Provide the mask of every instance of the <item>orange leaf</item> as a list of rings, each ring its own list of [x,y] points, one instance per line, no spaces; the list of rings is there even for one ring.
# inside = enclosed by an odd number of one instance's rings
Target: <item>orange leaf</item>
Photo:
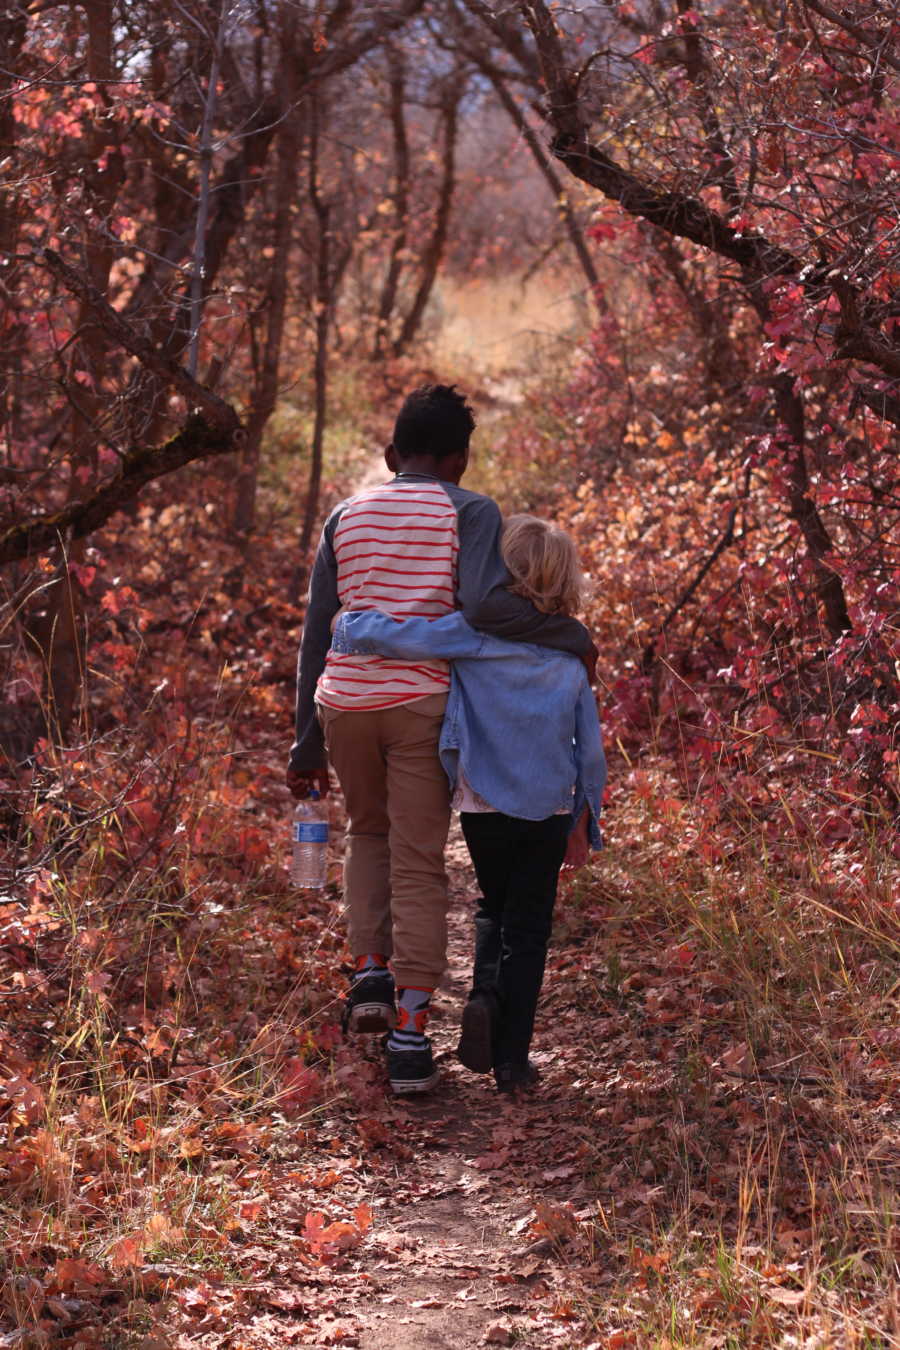
[[[64,1291],[72,1291],[88,1287],[104,1285],[107,1281],[105,1273],[97,1263],[82,1259],[70,1258],[61,1258],[56,1263],[52,1272],[52,1282],[56,1289]]]
[[[126,1269],[142,1263],[144,1252],[143,1234],[133,1234],[119,1239],[109,1251],[108,1258],[111,1266],[115,1269]]]
[[[361,1203],[353,1210],[353,1215],[356,1225],[360,1232],[365,1232],[372,1225],[373,1219],[373,1212],[371,1207],[366,1203]]]

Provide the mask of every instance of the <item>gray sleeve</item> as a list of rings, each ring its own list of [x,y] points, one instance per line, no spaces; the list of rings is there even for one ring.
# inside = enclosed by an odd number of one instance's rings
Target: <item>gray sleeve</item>
[[[524,641],[582,656],[590,649],[591,639],[587,629],[578,621],[568,616],[542,613],[528,600],[509,591],[510,577],[500,555],[501,512],[495,502],[485,497],[476,497],[458,506],[459,536],[459,557],[457,599],[464,616],[473,627],[489,635],[513,641]]]
[[[299,773],[324,767],[326,760],[323,735],[316,715],[315,692],[331,643],[331,621],[340,607],[337,584],[337,567],[332,540],[334,527],[339,517],[337,509],[326,522],[317,551],[310,582],[308,602],[298,659],[296,697],[296,737],[290,753],[290,768]]]

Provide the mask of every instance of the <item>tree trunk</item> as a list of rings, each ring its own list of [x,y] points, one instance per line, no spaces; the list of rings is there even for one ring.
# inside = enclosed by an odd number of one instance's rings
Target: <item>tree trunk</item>
[[[443,149],[442,178],[433,231],[423,256],[421,279],[410,310],[403,323],[401,331],[393,346],[393,355],[398,356],[408,348],[418,331],[444,255],[456,182],[455,161],[459,103],[464,89],[458,80],[448,86],[443,109],[444,138]]]
[[[0,196],[0,254],[6,263],[0,288],[0,299],[6,311],[6,331],[4,337],[4,370],[0,388],[0,418],[6,430],[7,457],[19,438],[19,394],[27,325],[19,297],[19,268],[13,260],[18,252],[20,206],[14,192],[2,192]],[[17,152],[17,128],[12,91],[17,82],[15,72],[27,32],[27,20],[24,7],[14,13],[8,10],[0,15],[0,160],[15,165]],[[7,173],[10,180],[15,179],[15,173]]]
[[[809,493],[809,481],[805,447],[805,417],[802,399],[790,374],[781,374],[775,378],[776,405],[780,419],[790,438],[786,454],[790,514],[801,530],[816,574],[818,591],[824,610],[826,623],[832,637],[837,638],[852,628],[841,579],[826,557],[834,547],[827,529]]]
[[[288,268],[293,235],[294,211],[299,179],[299,158],[302,135],[297,108],[292,106],[278,130],[274,249],[267,290],[265,341],[247,427],[247,440],[241,456],[234,511],[233,526],[238,534],[248,537],[255,529],[257,483],[260,449],[264,430],[277,404],[281,352],[288,290]],[[282,70],[285,80],[289,79],[290,71]]]
[[[190,286],[190,309],[188,349],[188,371],[196,379],[198,367],[200,331],[207,290],[205,284],[206,240],[210,201],[210,184],[213,154],[213,123],[215,115],[224,32],[221,0],[216,13],[216,37],[210,64],[199,147],[198,190],[194,247]]]
[[[41,704],[46,736],[53,741],[64,744],[77,708],[84,681],[84,617],[80,588],[70,570],[70,558],[64,555],[55,578],[43,595],[47,605],[26,621],[26,637],[38,649],[42,664],[42,683]]]
[[[373,358],[381,357],[388,342],[391,321],[395,308],[409,228],[409,181],[410,165],[404,106],[405,88],[405,73],[402,55],[393,51],[389,54],[390,68],[390,107],[394,154],[394,189],[393,193],[394,225],[388,266],[381,292],[373,351]]]
[[[317,102],[313,107],[310,138],[310,160],[309,167],[310,199],[317,221],[315,308],[314,422],[308,483],[300,543],[301,559],[306,560],[319,510],[325,421],[327,410],[328,338],[333,304],[331,261],[330,206],[321,193],[318,177],[319,123],[320,110]]]
[[[49,590],[43,658],[43,698],[48,734],[64,742],[82,692],[85,672],[82,597],[71,569],[83,560],[85,544],[82,539],[72,539],[61,551],[57,582]],[[104,397],[99,393],[108,341],[87,299],[82,296],[76,323],[78,337],[69,350],[68,369],[71,376],[85,369],[91,378],[90,386],[71,381],[71,393],[69,502],[74,502],[84,491],[85,483],[95,486],[99,460],[99,438],[97,427]],[[125,163],[112,124],[99,120],[85,140],[85,187],[96,213],[105,221],[112,212],[125,177]],[[89,76],[102,93],[115,77],[112,0],[89,0],[85,5],[87,20],[87,63]],[[86,222],[81,242],[90,284],[101,295],[106,293],[116,248],[94,225]],[[100,156],[105,156],[107,166],[99,168]]]
[[[492,68],[487,73],[502,105],[525,141],[559,208],[568,237],[587,282],[589,297],[599,313],[608,313],[609,309],[600,288],[600,282],[592,255],[562,182],[556,173],[539,137],[528,121],[524,111],[509,90],[505,83]],[[579,295],[587,319],[590,324],[590,305]]]

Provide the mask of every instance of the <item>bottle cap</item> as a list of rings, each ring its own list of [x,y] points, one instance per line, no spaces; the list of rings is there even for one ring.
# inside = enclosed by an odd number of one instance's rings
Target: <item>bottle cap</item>
[[[317,801],[320,799],[320,792],[314,788],[310,790],[310,800]]]

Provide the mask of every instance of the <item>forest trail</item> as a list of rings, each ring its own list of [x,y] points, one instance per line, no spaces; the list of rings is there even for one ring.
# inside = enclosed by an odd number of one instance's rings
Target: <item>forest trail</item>
[[[550,1315],[565,1309],[559,1273],[552,1267],[553,1240],[548,1236],[560,1181],[577,1175],[576,1144],[558,1125],[551,1060],[546,1052],[534,1054],[544,1076],[537,1092],[513,1104],[498,1095],[491,1075],[474,1075],[458,1063],[455,1053],[462,1007],[468,991],[472,956],[472,911],[476,882],[455,815],[446,856],[450,887],[448,967],[435,1000],[429,1029],[442,1079],[433,1091],[420,1097],[390,1098],[378,1038],[355,1038],[347,1052],[373,1077],[372,1092],[388,1094],[387,1118],[394,1138],[395,1166],[376,1178],[362,1200],[372,1206],[375,1220],[360,1253],[365,1278],[339,1281],[335,1325],[317,1345],[348,1344],[367,1350],[464,1350],[484,1343],[535,1348],[568,1343],[564,1323]],[[353,492],[374,488],[388,477],[380,451],[362,465]],[[508,377],[502,385],[495,381],[485,422],[522,393],[519,381]],[[561,1237],[570,1223],[569,1210],[558,1210]],[[385,1120],[383,1104],[373,1102],[373,1111]],[[571,1199],[572,1180],[565,1186],[565,1203]]]
[[[544,1345],[521,1321],[531,1294],[529,1284],[544,1265],[527,1250],[535,1244],[521,1234],[534,1213],[534,1179],[526,1165],[499,1181],[496,1169],[505,1165],[513,1141],[538,1160],[541,1149],[527,1149],[529,1136],[537,1142],[548,1126],[546,1087],[522,1104],[509,1104],[498,1097],[490,1075],[472,1075],[455,1060],[455,1045],[471,967],[471,912],[474,880],[463,840],[456,831],[448,850],[452,900],[448,971],[436,1003],[432,1034],[443,1075],[432,1095],[404,1102],[414,1153],[399,1184],[390,1186],[378,1211],[381,1241],[391,1255],[378,1272],[385,1284],[380,1307],[360,1306],[361,1350],[406,1350],[415,1346],[461,1348],[478,1344],[488,1334],[498,1344],[512,1343],[512,1325],[504,1328],[503,1321],[515,1313],[517,1344]]]
[[[545,1077],[535,1093],[514,1103],[499,1098],[490,1075],[474,1075],[459,1065],[454,1053],[471,964],[471,914],[474,880],[462,837],[454,825],[448,850],[451,896],[449,966],[436,999],[430,1029],[441,1074],[439,1085],[428,1095],[390,1100],[377,1038],[357,1038],[349,1044],[345,1073],[352,1063],[371,1080],[371,1109],[391,1137],[384,1142],[388,1165],[372,1172],[372,1151],[366,1159],[367,1179],[353,1175],[354,1196],[371,1205],[375,1221],[346,1270],[335,1271],[329,1311],[317,1324],[321,1337],[314,1346],[351,1345],[365,1350],[463,1350],[484,1344],[542,1348],[583,1342],[581,1334],[568,1339],[564,1276],[554,1260],[554,1237],[564,1240],[571,1220],[568,1205],[578,1187],[577,1135],[564,1126],[574,1115],[560,1106],[565,1095],[547,1051],[535,1055]],[[369,1134],[378,1127],[365,1117],[356,1124]],[[543,1042],[551,1039],[545,1011]],[[374,1100],[388,1091],[388,1104]]]

